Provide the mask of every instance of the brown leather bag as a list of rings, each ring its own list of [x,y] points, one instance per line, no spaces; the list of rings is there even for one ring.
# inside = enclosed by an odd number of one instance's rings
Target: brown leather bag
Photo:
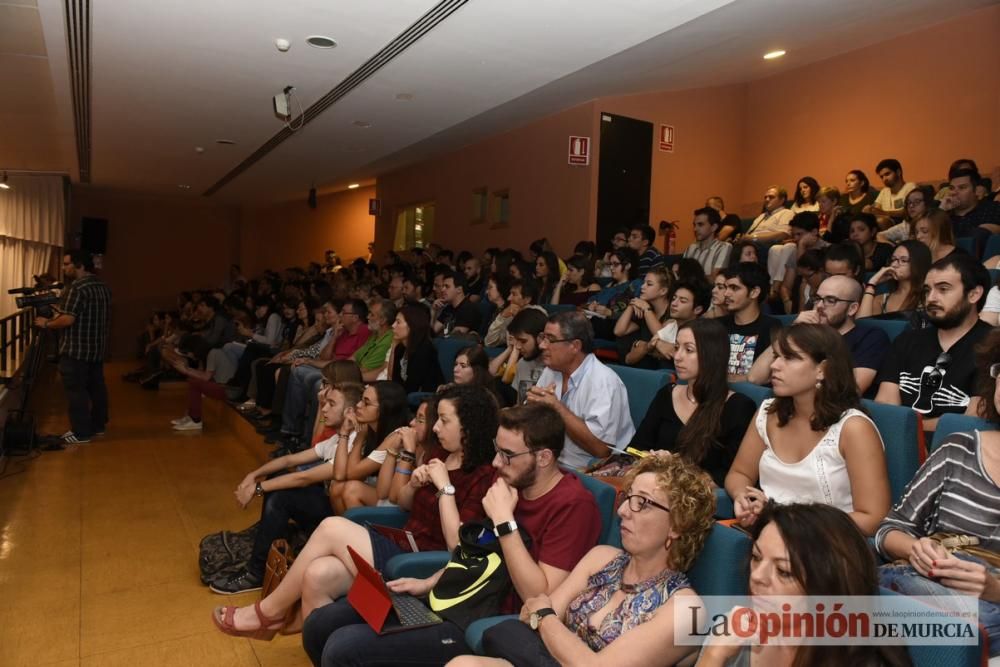
[[[274,591],[285,577],[294,560],[294,551],[285,539],[279,539],[272,542],[267,558],[261,594],[262,600]],[[299,600],[287,611],[284,624],[280,630],[281,634],[294,634],[301,631],[301,606]]]

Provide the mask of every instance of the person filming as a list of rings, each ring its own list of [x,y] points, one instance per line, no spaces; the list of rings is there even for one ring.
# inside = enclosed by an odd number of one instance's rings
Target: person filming
[[[51,318],[39,316],[34,319],[34,326],[44,330],[53,329],[62,330],[59,365],[67,398],[71,429],[60,437],[62,444],[77,444],[90,442],[92,436],[104,434],[108,415],[108,397],[103,372],[103,364],[106,352],[110,317],[111,293],[106,284],[95,275],[92,255],[82,250],[73,250],[63,256],[62,264],[66,285],[60,304]]]

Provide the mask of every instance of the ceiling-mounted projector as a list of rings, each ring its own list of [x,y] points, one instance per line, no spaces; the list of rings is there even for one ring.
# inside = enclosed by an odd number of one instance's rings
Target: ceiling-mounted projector
[[[291,120],[290,103],[290,95],[294,88],[293,86],[288,86],[284,88],[283,92],[278,94],[273,97],[273,108],[275,116],[286,123]]]

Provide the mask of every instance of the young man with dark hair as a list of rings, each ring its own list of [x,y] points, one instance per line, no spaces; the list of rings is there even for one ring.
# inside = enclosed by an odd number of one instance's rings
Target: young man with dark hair
[[[221,348],[224,344],[233,340],[236,335],[235,323],[225,315],[221,302],[209,295],[205,295],[195,308],[195,316],[203,325],[198,332],[205,340],[211,348]]]
[[[979,172],[966,168],[953,169],[949,175],[950,190],[941,204],[942,209],[950,212],[956,236],[975,236],[981,244],[992,233],[1000,233],[1000,205],[993,201],[976,199],[975,187],[979,180]]]
[[[481,323],[482,313],[476,305],[470,301],[466,294],[466,284],[462,276],[454,272],[447,272],[442,274],[441,295],[434,303],[432,308],[433,330],[436,335],[446,337],[458,334],[478,333]]]
[[[404,305],[408,303],[417,304],[430,308],[431,304],[423,296],[423,283],[417,278],[412,276],[408,276],[403,279],[402,288],[402,293]]]
[[[630,227],[628,239],[628,246],[636,252],[639,257],[638,272],[640,277],[652,269],[662,266],[665,260],[663,256],[654,247],[656,232],[650,225],[643,223],[637,223]]]
[[[502,311],[498,313],[489,327],[483,341],[486,347],[499,347],[507,344],[508,327],[513,318],[526,307],[533,305],[538,297],[537,283],[530,279],[524,280],[512,280],[509,286],[508,304]]]
[[[731,381],[745,381],[757,356],[770,346],[772,331],[782,326],[778,320],[762,314],[760,305],[767,295],[769,280],[767,273],[756,263],[742,262],[725,270],[725,306],[730,314],[719,319],[729,334],[730,344],[729,376]]]
[[[910,191],[916,187],[915,183],[904,181],[902,167],[898,159],[888,158],[880,161],[876,167],[876,174],[882,181],[885,187],[880,191],[873,204],[867,212],[877,216],[888,216],[894,218],[901,218],[905,216],[905,200]]]
[[[490,361],[490,370],[493,375],[500,375],[502,369],[507,368],[503,372],[502,380],[510,385],[517,391],[519,404],[524,401],[530,388],[534,386],[545,367],[540,358],[541,351],[538,344],[538,337],[543,331],[549,315],[541,308],[528,306],[516,314],[508,326],[506,350]]]
[[[880,369],[878,379],[880,383],[876,401],[889,404],[909,406],[922,415],[925,430],[935,431],[938,419],[944,413],[977,414],[978,399],[974,399],[976,372],[974,349],[993,328],[978,318],[990,285],[989,272],[976,260],[965,253],[954,253],[935,262],[928,272],[924,283],[926,316],[933,326],[904,332],[893,341],[889,355]]]
[[[61,444],[81,444],[89,442],[92,436],[103,435],[108,418],[108,400],[103,369],[110,324],[111,292],[105,283],[93,273],[95,269],[91,254],[81,250],[73,250],[63,256],[62,264],[64,279],[68,284],[63,292],[60,304],[51,318],[38,316],[34,319],[34,326],[44,330],[53,329],[64,329],[59,346],[59,368],[68,404],[70,429],[60,437]]]
[[[832,245],[825,250],[824,272],[829,276],[837,275],[850,277],[860,282],[862,266],[863,266],[860,252],[857,246],[851,243],[845,242]]]
[[[688,258],[693,258],[701,264],[709,281],[713,280],[718,273],[729,264],[732,245],[718,239],[722,219],[718,210],[707,206],[694,211],[694,217],[693,224],[695,240],[684,252],[683,257]]]
[[[582,469],[595,457],[606,457],[612,447],[621,447],[630,442],[635,430],[630,414],[626,388],[617,374],[599,361],[593,353],[594,347],[593,330],[585,315],[575,310],[550,316],[538,341],[545,367],[535,386],[528,391],[527,400],[546,404],[556,409],[563,420],[566,430],[565,446],[559,459],[561,466],[572,469]]]
[[[626,364],[637,365],[647,354],[655,352],[661,359],[672,360],[676,349],[676,337],[680,326],[701,316],[708,308],[711,302],[711,288],[707,283],[695,282],[679,282],[674,285],[671,291],[668,313],[669,317],[658,331],[654,332],[652,338],[648,341],[638,340],[626,357]]]

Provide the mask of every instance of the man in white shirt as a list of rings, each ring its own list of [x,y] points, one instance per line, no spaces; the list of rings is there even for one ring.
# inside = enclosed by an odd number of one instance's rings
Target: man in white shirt
[[[888,158],[879,162],[876,168],[876,173],[885,186],[879,193],[872,207],[867,211],[878,216],[887,216],[895,218],[902,218],[905,214],[905,201],[907,194],[917,186],[913,182],[904,182],[902,168],[900,163],[897,159]]]
[[[589,321],[581,312],[571,311],[556,314],[550,317],[539,339],[543,362],[546,366],[535,386],[528,391],[527,400],[545,403],[554,407],[562,418],[566,428],[565,446],[559,458],[560,465],[581,470],[592,458],[608,456],[610,447],[622,447],[630,442],[635,430],[630,414],[626,388],[616,373],[599,361],[593,353],[594,335]]]
[[[719,240],[718,236],[721,226],[722,219],[719,211],[711,207],[705,207],[694,211],[694,217],[693,224],[695,240],[684,252],[683,257],[688,258],[694,258],[701,264],[709,281],[712,281],[719,272],[728,265],[732,248],[731,244]]]
[[[794,215],[786,206],[787,200],[787,192],[784,188],[777,186],[771,186],[766,191],[763,198],[764,202],[763,212],[754,220],[746,232],[745,237],[762,245],[768,246],[782,242],[790,238],[789,223]]]

